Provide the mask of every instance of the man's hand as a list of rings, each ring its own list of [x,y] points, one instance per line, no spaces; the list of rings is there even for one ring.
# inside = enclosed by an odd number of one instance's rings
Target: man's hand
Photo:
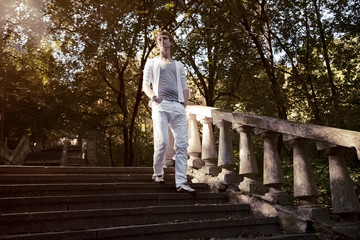
[[[163,100],[159,97],[157,97],[154,102],[158,104],[160,104]]]

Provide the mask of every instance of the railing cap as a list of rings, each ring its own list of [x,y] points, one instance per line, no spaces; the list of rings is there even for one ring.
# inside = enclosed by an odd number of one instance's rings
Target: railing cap
[[[305,138],[337,145],[350,148],[355,147],[358,153],[358,156],[360,160],[360,134],[359,132],[324,126],[309,124],[298,123],[280,119],[265,116],[261,116],[247,113],[238,112],[234,112],[233,115],[234,120],[236,123],[276,132],[291,135],[295,137]]]
[[[214,117],[214,112],[218,110],[218,108],[205,106],[195,105],[187,105],[186,110],[187,113],[196,114],[194,115],[200,116],[212,118]]]

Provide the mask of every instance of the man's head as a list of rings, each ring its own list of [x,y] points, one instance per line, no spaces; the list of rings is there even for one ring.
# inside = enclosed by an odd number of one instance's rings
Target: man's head
[[[172,38],[170,33],[166,31],[159,31],[156,35],[155,41],[158,48],[161,49],[162,47],[167,48],[172,46]]]

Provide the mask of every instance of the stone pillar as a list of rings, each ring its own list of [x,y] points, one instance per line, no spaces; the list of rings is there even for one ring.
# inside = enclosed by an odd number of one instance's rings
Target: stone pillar
[[[82,158],[83,162],[86,162],[86,158],[88,157],[86,157],[87,151],[87,139],[85,138],[84,137],[81,141],[81,160]]]
[[[97,132],[93,130],[91,130],[86,132],[87,140],[87,155],[86,153],[87,159],[87,165],[94,166],[96,166],[97,160],[97,155],[96,142],[96,138]]]
[[[168,145],[166,149],[165,160],[165,166],[163,167],[174,167],[175,165],[175,142],[173,134],[169,126],[168,128],[168,135],[169,141]]]
[[[231,132],[230,133],[231,127],[231,123],[222,120],[218,122],[217,121],[216,126],[220,129],[219,140],[219,147],[218,166],[222,168],[221,174],[219,172],[218,179],[225,184],[239,184],[240,180],[239,175],[234,173],[235,165],[235,159],[232,145]]]
[[[317,202],[318,191],[312,169],[311,168],[311,163],[307,155],[306,148],[307,140],[305,139],[292,136],[288,135],[284,135],[284,140],[289,142],[293,149],[293,159],[294,181],[294,197],[298,200],[300,205],[297,208],[300,213],[308,218],[313,219],[323,220],[329,218],[328,211],[320,206]]]
[[[341,220],[332,228],[336,230],[340,231],[353,239],[360,239],[360,226],[358,217],[360,212],[360,204],[355,192],[352,180],[351,180],[349,172],[346,166],[346,162],[344,156],[345,148],[339,146],[322,143],[317,143],[318,150],[324,150],[328,157],[329,163],[330,187],[333,212],[339,216]]]
[[[68,154],[68,149],[69,141],[67,137],[66,137],[63,144],[64,144],[63,146],[61,158],[60,162],[60,166],[67,166]]]
[[[262,184],[255,180],[259,173],[254,152],[253,147],[251,136],[253,132],[253,128],[251,127],[241,125],[237,124],[234,124],[233,128],[240,134],[239,155],[240,162],[239,166],[239,175],[245,179],[240,183],[239,188],[241,191],[249,193],[255,193],[260,194],[266,191]]]
[[[279,203],[284,205],[292,203],[290,196],[282,191],[281,187],[284,183],[284,178],[277,146],[277,139],[279,135],[275,132],[265,131],[260,134],[264,140],[264,169],[263,184],[268,187],[269,187],[269,191],[265,194],[264,199],[272,202]]]
[[[253,129],[252,127],[237,125],[235,128],[236,130],[240,135],[239,153],[240,165],[239,171],[240,175],[247,177],[253,178],[257,176],[259,172],[258,173],[258,169],[254,152],[253,147],[251,136]]]
[[[357,217],[356,215],[360,213],[360,204],[355,192],[352,180],[351,180],[349,172],[346,166],[346,162],[344,156],[345,149],[343,147],[321,143],[318,143],[317,146],[319,150],[324,150],[328,157],[329,162],[329,166],[330,184],[333,213],[339,215],[342,219],[346,220],[350,220],[354,221]]]
[[[295,138],[288,141],[293,148],[293,158],[294,180],[294,197],[300,200],[301,205],[317,204],[318,189],[317,188],[312,170],[311,168],[311,164],[307,156],[306,149],[306,139],[300,138]]]
[[[200,136],[198,128],[198,123],[196,117],[196,115],[188,112],[187,116],[188,126],[188,141],[189,145],[187,149],[188,153],[190,157],[188,160],[188,166],[190,167],[201,168],[204,164],[204,162],[200,160],[201,147]]]
[[[202,139],[201,160],[205,162],[203,163],[205,164],[201,169],[202,172],[209,175],[216,176],[221,172],[221,168],[217,167],[217,159],[218,157],[215,145],[215,142],[213,133],[212,122],[212,118],[205,117],[201,117],[203,118],[200,118],[200,123],[201,123],[203,127],[202,132]]]

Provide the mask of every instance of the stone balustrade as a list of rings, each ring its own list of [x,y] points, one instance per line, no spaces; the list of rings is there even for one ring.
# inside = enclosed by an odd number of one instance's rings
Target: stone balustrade
[[[62,153],[60,163],[61,166],[66,166],[68,165],[69,145],[71,145],[72,140],[78,140],[74,143],[81,147],[81,151],[80,156],[82,163],[83,164],[87,166],[96,166],[97,162],[97,153],[96,144],[97,132],[93,130],[89,130],[87,131],[86,131],[82,139],[79,142],[79,139],[74,137],[70,138],[66,137],[64,139]]]
[[[17,146],[13,152],[9,157],[9,163],[17,165],[21,165],[29,152],[30,152],[29,138],[25,135],[21,138],[21,139]]]
[[[316,125],[297,123],[274,118],[239,112],[230,112],[211,107],[192,105],[188,105],[186,109],[188,120],[189,146],[188,151],[190,156],[188,165],[197,168],[210,175],[216,176],[225,183],[237,183],[240,191],[244,193],[261,195],[263,199],[276,204],[285,205],[293,203],[293,198],[299,203],[298,209],[310,209],[310,217],[316,209],[321,208],[317,204],[318,191],[311,166],[311,162],[306,153],[306,145],[308,141],[315,141],[318,149],[323,151],[328,157],[329,163],[331,198],[333,212],[343,219],[355,221],[360,211],[360,204],[355,192],[344,158],[344,148],[355,148],[360,160],[360,133],[358,132]],[[281,191],[281,187],[284,183],[284,177],[277,147],[277,143],[279,136],[293,148],[293,160],[294,182],[293,196],[287,194]],[[264,142],[264,157],[263,162],[264,166],[262,182],[257,181],[259,173],[254,151],[252,138],[255,134],[260,136]],[[239,172],[234,172],[236,161],[234,155],[231,135],[237,132],[240,136],[239,153]],[[215,141],[212,124],[219,129],[219,140]]]

